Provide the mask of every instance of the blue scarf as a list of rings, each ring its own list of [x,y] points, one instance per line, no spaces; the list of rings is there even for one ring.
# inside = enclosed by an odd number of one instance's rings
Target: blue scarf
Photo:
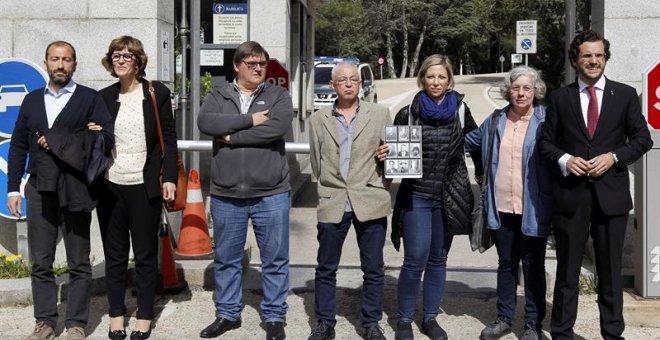
[[[455,91],[446,92],[444,100],[438,105],[425,91],[420,94],[420,118],[423,122],[428,123],[436,122],[445,123],[453,121],[457,109],[458,101]]]

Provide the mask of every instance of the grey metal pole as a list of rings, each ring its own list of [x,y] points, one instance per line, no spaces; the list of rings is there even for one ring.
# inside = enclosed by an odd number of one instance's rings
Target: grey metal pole
[[[181,110],[182,128],[183,138],[188,139],[188,128],[187,113],[189,102],[189,98],[186,84],[187,82],[187,71],[188,49],[188,37],[190,33],[187,14],[188,0],[181,0],[181,16],[180,21],[179,34],[181,41],[181,67],[180,90]]]
[[[197,127],[197,123],[200,107],[200,39],[201,1],[192,1],[191,8],[191,32],[193,32],[191,36],[191,62],[190,66],[191,78],[191,113],[189,121],[191,124],[190,128],[191,134],[191,138],[194,140],[200,140],[200,133]],[[200,163],[200,156],[197,151],[190,156],[191,165],[190,163],[189,169],[199,169]]]
[[[567,84],[572,83],[575,78],[575,71],[571,65],[568,57],[568,53],[569,47],[571,42],[575,36],[576,22],[576,0],[565,0],[565,10],[566,14],[565,19],[565,61],[564,72],[565,76],[563,84]]]

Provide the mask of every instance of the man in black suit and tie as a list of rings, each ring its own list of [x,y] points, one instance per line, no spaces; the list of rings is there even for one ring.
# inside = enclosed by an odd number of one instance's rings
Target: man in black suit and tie
[[[652,142],[646,122],[642,114],[637,94],[632,87],[607,79],[603,74],[607,61],[610,57],[609,41],[596,32],[590,30],[578,34],[570,45],[569,58],[578,75],[578,81],[553,92],[550,97],[550,104],[539,140],[540,153],[554,164],[558,165],[553,189],[554,203],[553,227],[558,261],[551,322],[552,339],[569,339],[573,337],[573,327],[576,320],[578,297],[577,289],[585,244],[590,234],[593,240],[598,281],[598,302],[600,314],[601,335],[606,339],[620,339],[624,329],[621,266],[623,244],[628,215],[632,208],[627,167],[651,148]]]

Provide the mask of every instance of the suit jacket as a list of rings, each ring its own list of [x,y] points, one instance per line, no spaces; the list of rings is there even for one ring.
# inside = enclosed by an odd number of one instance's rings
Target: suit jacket
[[[603,153],[614,152],[619,161],[600,177],[592,179],[601,209],[607,215],[618,215],[627,214],[632,208],[632,200],[629,189],[629,178],[627,166],[633,163],[651,148],[653,143],[645,119],[642,115],[638,97],[635,89],[627,85],[607,79],[605,84],[598,123],[592,140],[588,135],[588,131],[582,113],[577,82],[556,90],[550,95],[550,104],[538,143],[542,155],[549,160],[554,167],[556,180],[553,187],[554,211],[572,213],[580,203],[574,192],[585,188],[589,180],[588,176],[562,175],[558,165],[558,159],[567,153],[588,160]]]
[[[7,192],[20,191],[21,178],[25,171],[25,163],[28,162],[27,172],[31,175],[30,180],[34,181],[38,177],[37,160],[44,151],[37,143],[38,137],[35,132],[45,132],[49,130],[44,98],[44,87],[29,93],[23,100],[11,139],[8,160],[8,177]],[[105,151],[109,151],[114,145],[114,137],[112,119],[100,95],[93,89],[77,84],[76,89],[52,125],[52,130],[66,130],[73,131],[86,128],[87,123],[94,122],[103,127],[100,134],[104,140]],[[66,172],[70,169],[59,169]],[[80,181],[85,182],[84,176]]]
[[[360,221],[367,221],[385,217],[390,213],[391,205],[389,190],[389,180],[384,179],[382,163],[377,160],[376,155],[377,148],[382,142],[385,126],[391,122],[387,108],[370,103],[361,101],[359,112],[356,117],[357,121],[352,144],[349,170],[347,179],[343,178],[340,171],[339,136],[336,118],[332,113],[332,107],[327,107],[313,114],[311,118],[310,143],[310,154],[312,170],[318,181],[318,191],[319,201],[317,211],[318,223],[340,223],[346,204],[346,200],[350,199],[356,218]]]
[[[162,166],[162,178],[163,182],[177,183],[178,170],[176,157],[177,151],[177,139],[175,122],[171,107],[170,90],[160,82],[154,81],[153,85],[159,109],[159,115],[162,128],[165,147],[165,152],[163,156],[160,147],[154,109],[148,86],[148,80],[142,78],[143,100],[143,108],[145,135],[147,150],[147,157],[143,170],[143,177],[148,196],[153,199],[161,196],[160,176]],[[99,91],[108,108],[114,122],[117,116],[120,105],[118,101],[120,86],[118,82]]]

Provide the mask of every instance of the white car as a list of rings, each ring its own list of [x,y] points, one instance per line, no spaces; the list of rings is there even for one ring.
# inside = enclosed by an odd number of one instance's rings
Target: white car
[[[314,106],[316,111],[324,106],[332,105],[337,97],[335,91],[330,87],[329,83],[331,79],[331,73],[332,69],[338,62],[345,61],[351,62],[356,64],[362,81],[358,99],[377,103],[377,96],[373,73],[369,64],[365,63],[360,63],[357,58],[321,57],[315,57],[314,82]]]
[[[24,98],[28,93],[28,91],[25,85],[21,84],[22,85],[6,85],[0,86],[0,112],[6,112],[8,107],[13,106],[20,106]]]

